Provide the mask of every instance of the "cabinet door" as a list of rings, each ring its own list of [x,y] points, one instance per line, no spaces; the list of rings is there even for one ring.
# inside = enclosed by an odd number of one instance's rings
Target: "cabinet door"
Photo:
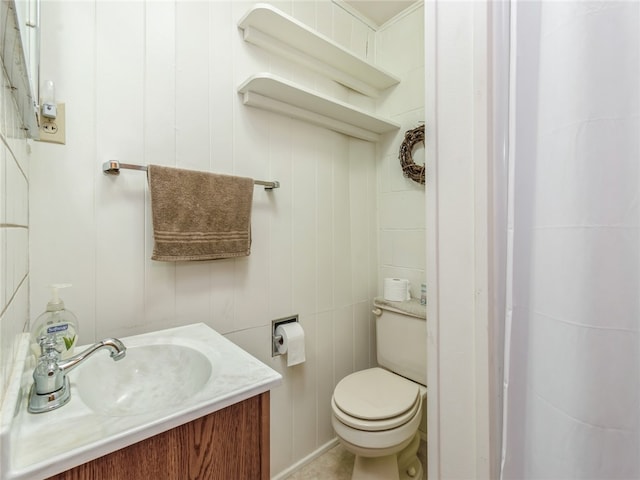
[[[270,479],[269,464],[269,391],[234,405],[97,459],[52,477],[48,480],[147,480],[152,479],[175,480],[266,480]]]

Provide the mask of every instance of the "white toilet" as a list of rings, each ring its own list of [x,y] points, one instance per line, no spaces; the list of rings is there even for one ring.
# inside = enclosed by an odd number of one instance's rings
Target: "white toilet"
[[[332,425],[340,441],[346,449],[356,455],[352,479],[408,480],[406,479],[422,479],[423,467],[417,456],[420,439],[418,430],[422,417],[422,407],[426,394],[426,346],[427,342],[425,306],[414,300],[403,302],[387,302],[382,299],[375,299],[377,360],[379,366],[354,373],[342,379],[336,386],[332,399]]]

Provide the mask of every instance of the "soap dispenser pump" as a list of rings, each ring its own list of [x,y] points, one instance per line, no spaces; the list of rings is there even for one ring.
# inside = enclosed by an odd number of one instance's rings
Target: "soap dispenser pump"
[[[64,303],[59,296],[59,289],[72,286],[69,284],[54,284],[50,286],[52,293],[51,299],[47,304],[45,312],[40,315],[36,320],[32,332],[31,344],[32,350],[38,357],[40,353],[40,338],[44,336],[53,336],[56,340],[56,349],[60,354],[61,359],[65,359],[71,357],[78,340],[78,325],[76,316],[70,311],[66,309]]]

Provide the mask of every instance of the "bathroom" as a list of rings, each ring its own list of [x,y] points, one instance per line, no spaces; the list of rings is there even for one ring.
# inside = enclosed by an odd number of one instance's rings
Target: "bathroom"
[[[377,31],[342,1],[288,1],[270,3],[400,77],[402,82],[373,100],[244,42],[236,24],[254,2],[45,2],[41,75],[56,81],[56,100],[66,104],[66,146],[24,140],[7,81],[3,77],[0,158],[2,165],[2,313],[0,319],[2,395],[12,366],[15,339],[44,308],[50,282],[73,282],[63,298],[80,319],[81,343],[196,322],[208,324],[282,374],[283,384],[271,392],[271,476],[283,476],[333,444],[329,400],[338,379],[375,363],[371,305],[387,276],[408,277],[415,297],[422,282],[427,284],[428,477],[435,478],[638,478],[638,426],[632,415],[638,398],[637,315],[637,220],[600,218],[597,225],[611,225],[609,240],[622,243],[562,243],[551,263],[528,263],[545,245],[529,242],[526,229],[534,211],[567,212],[556,205],[585,205],[602,215],[618,210],[637,215],[636,186],[638,145],[639,8],[637,2],[611,2],[592,6],[578,2],[420,2]],[[99,166],[108,159],[137,164],[167,164],[280,181],[280,190],[254,190],[251,255],[248,259],[169,266],[149,260],[152,244],[145,174],[126,170],[117,179],[104,176]],[[402,127],[372,143],[242,105],[237,86],[257,71],[274,72],[316,90],[393,119]],[[585,94],[581,104],[593,106],[592,119],[618,119],[619,136],[601,143],[629,167],[600,171],[602,150],[596,131],[585,141],[591,174],[587,181],[544,184],[566,173],[547,163],[514,173],[507,168],[515,152],[528,159],[537,151],[531,137],[539,110],[549,125],[558,119],[542,108]],[[583,331],[600,335],[585,345],[548,330],[546,322],[507,323],[523,316],[517,302],[527,302],[530,286],[535,300],[586,319]],[[306,334],[307,362],[291,368],[270,353],[271,320],[298,313]],[[426,127],[427,188],[403,178],[396,157],[403,133],[423,122]],[[536,408],[541,388],[563,405],[554,412]],[[541,35],[541,23],[549,32],[579,35],[565,52],[553,35]],[[508,179],[513,178],[526,198],[513,207]],[[611,425],[616,441],[604,441],[607,429],[580,430],[585,425]],[[624,320],[620,328],[599,324],[609,313]],[[509,237],[512,214],[526,226]],[[567,343],[535,343],[539,338],[560,338]],[[620,110],[602,115],[602,101]],[[608,367],[627,370],[627,376],[613,375]],[[560,264],[563,284],[553,284]],[[567,423],[578,422],[569,441]],[[604,244],[608,261],[597,263]],[[590,293],[606,291],[606,303]],[[607,95],[590,95],[590,87]]]
[[[42,2],[41,78],[54,80],[56,101],[65,104],[66,145],[29,141],[10,144],[22,170],[7,162],[6,201],[15,203],[18,228],[1,229],[11,240],[4,271],[6,299],[2,323],[3,365],[10,359],[10,338],[43,311],[50,294],[47,285],[61,281],[73,284],[60,295],[78,318],[81,345],[109,336],[120,337],[203,321],[285,376],[282,385],[271,392],[271,473],[277,475],[334,441],[329,404],[335,383],[347,374],[375,364],[372,300],[380,291],[382,277],[410,278],[414,297],[425,280],[425,186],[404,178],[396,156],[404,132],[424,122],[424,6],[416,1],[378,31],[342,2],[320,1],[271,2],[274,6],[372,61],[401,78],[401,83],[374,100],[242,40],[238,21],[256,2]],[[153,240],[145,174],[126,170],[117,177],[104,176],[100,165],[111,159],[137,164],[159,164],[280,181],[280,189],[254,189],[251,256],[240,259],[175,264],[150,261]],[[376,143],[352,138],[314,125],[242,105],[237,88],[250,74],[267,71],[390,118],[403,126]],[[307,361],[302,365],[288,368],[281,358],[271,358],[270,321],[297,313],[304,329]]]

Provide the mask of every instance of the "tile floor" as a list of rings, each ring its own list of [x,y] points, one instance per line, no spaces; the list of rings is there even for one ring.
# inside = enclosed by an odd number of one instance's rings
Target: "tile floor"
[[[354,458],[353,454],[349,453],[339,444],[288,477],[287,480],[350,480],[352,472]],[[421,441],[418,455],[423,466],[424,471],[423,476],[423,480],[427,480],[426,465],[426,443]]]

